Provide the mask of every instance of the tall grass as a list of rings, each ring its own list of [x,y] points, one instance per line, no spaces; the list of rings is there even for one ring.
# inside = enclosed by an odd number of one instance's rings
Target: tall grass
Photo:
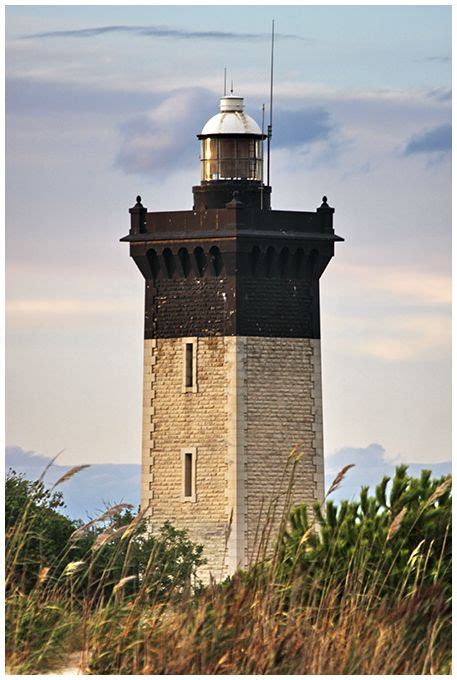
[[[96,527],[97,519],[80,528],[53,565],[44,565],[37,571],[35,584],[25,592],[17,578],[17,565],[25,562],[30,508],[25,506],[23,516],[10,533],[6,557],[7,580],[6,615],[7,637],[6,654],[9,673],[20,674],[36,673],[63,666],[70,651],[81,651],[81,668],[89,674],[434,674],[450,672],[450,618],[447,553],[448,529],[431,540],[426,537],[405,555],[405,548],[424,510],[435,507],[449,490],[449,482],[435,483],[425,501],[416,500],[375,529],[384,544],[379,557],[373,562],[373,546],[366,541],[366,533],[356,536],[346,562],[341,562],[341,547],[347,524],[335,522],[331,541],[324,550],[329,508],[315,508],[320,526],[301,509],[290,509],[292,487],[298,456],[290,458],[285,493],[268,507],[269,524],[258,528],[258,544],[249,568],[221,582],[212,581],[203,588],[174,579],[174,568],[157,543],[138,579],[130,569],[134,543],[144,530],[141,515],[122,527],[105,524],[82,559],[72,559],[73,545]],[[102,570],[96,569],[99,552],[107,542],[114,546]],[[111,521],[120,510],[116,507],[97,520]],[[111,569],[122,552],[124,562],[120,573]],[[345,479],[343,470],[329,490],[329,494]],[[272,541],[272,527],[280,524],[280,532]]]

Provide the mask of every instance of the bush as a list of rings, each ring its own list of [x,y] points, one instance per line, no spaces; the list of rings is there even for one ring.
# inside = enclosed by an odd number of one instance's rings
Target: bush
[[[367,487],[362,488],[359,500],[351,502],[344,501],[338,506],[328,500],[324,510],[317,504],[313,507],[318,529],[309,523],[307,507],[303,504],[293,509],[290,518],[290,526],[283,536],[280,564],[283,576],[306,574],[307,587],[313,584],[324,590],[329,583],[342,585],[350,577],[357,581],[360,591],[376,585],[378,594],[412,593],[418,585],[431,586],[439,581],[449,596],[451,585],[451,477],[432,480],[430,471],[423,470],[420,479],[407,476],[407,466],[398,466],[392,482],[390,492],[386,492],[391,478],[385,476],[371,497]]]
[[[85,672],[103,674],[257,674],[433,674],[450,672],[450,479],[432,480],[427,472],[418,479],[410,478],[405,467],[399,467],[388,492],[389,481],[384,478],[372,496],[363,488],[358,501],[313,508],[318,525],[310,524],[306,506],[293,508],[286,530],[279,536],[273,555],[219,583],[203,588],[197,577],[197,570],[203,563],[202,548],[190,542],[185,532],[166,524],[157,536],[147,534],[144,513],[135,516],[124,506],[115,506],[85,525],[74,524],[65,547],[52,527],[61,499],[38,486],[38,495],[10,505],[7,559],[7,577],[12,575],[6,601],[7,642],[6,655],[10,673],[34,673],[53,668],[65,652],[78,648],[84,652]],[[14,574],[27,574],[28,593],[14,581]],[[45,511],[49,535],[41,530],[37,518]],[[51,558],[50,545],[61,551],[54,562],[43,561]],[[29,530],[41,541],[39,549],[27,534]],[[24,489],[23,481],[10,483],[10,489]]]
[[[35,584],[40,569],[49,566],[55,568],[58,556],[67,549],[70,536],[77,527],[75,523],[57,511],[64,506],[61,493],[51,491],[46,489],[42,481],[31,482],[21,475],[17,475],[13,469],[8,471],[5,487],[5,523],[7,562],[7,588],[21,588],[24,593],[28,593]]]
[[[154,535],[148,534],[143,511],[134,516],[124,503],[108,509],[99,517],[86,523],[72,521],[57,511],[63,507],[62,494],[46,489],[42,481],[30,482],[11,470],[6,481],[6,653],[10,672],[28,673],[50,668],[74,646],[78,631],[80,641],[90,616],[104,612],[97,619],[101,631],[106,629],[103,619],[115,621],[114,611],[122,612],[125,604],[136,600],[142,604],[165,601],[170,602],[181,595],[202,588],[196,571],[205,561],[202,556],[203,548],[189,540],[186,531],[176,529],[168,522]]]

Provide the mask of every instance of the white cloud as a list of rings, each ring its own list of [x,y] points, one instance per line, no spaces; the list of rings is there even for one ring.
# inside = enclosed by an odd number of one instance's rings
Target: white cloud
[[[361,286],[365,292],[369,291],[373,293],[388,293],[392,298],[391,302],[399,304],[434,305],[451,305],[452,281],[450,275],[428,272],[418,268],[403,268],[384,265],[364,265],[339,262],[337,258],[331,266],[346,283],[346,294],[360,296]]]
[[[356,346],[361,352],[382,360],[395,362],[425,360],[439,356],[447,355],[450,349],[451,331],[450,319],[446,316],[427,315],[406,318],[400,320],[394,317],[380,319],[371,329],[371,333],[366,333],[367,327],[365,326],[366,338]]]
[[[8,328],[10,332],[16,329],[31,329],[45,326],[57,328],[62,324],[81,324],[109,319],[114,324],[118,324],[120,318],[124,319],[131,318],[137,319],[139,313],[136,299],[91,299],[19,299],[6,302],[6,316]]]
[[[214,112],[206,91],[195,88],[173,93],[154,108],[128,120],[122,126],[121,131],[123,138],[116,162],[118,166],[129,173],[157,173],[160,177],[188,164],[192,159],[198,162],[195,145],[189,143],[200,130],[207,119]]]
[[[379,361],[396,363],[426,360],[443,361],[449,356],[451,336],[451,281],[450,276],[425,271],[419,268],[404,268],[400,266],[356,264],[338,261],[336,257],[332,265],[332,274],[340,283],[333,293],[333,299],[325,301],[329,311],[324,314],[323,326],[334,341],[340,352],[347,354],[369,356]]]
[[[374,313],[371,318],[365,315],[346,313],[342,316],[331,314],[324,315],[323,324],[327,330],[326,335],[332,336],[332,344],[342,355],[365,355],[384,362],[402,363],[425,360],[441,361],[449,356],[451,337],[451,321],[449,315],[432,313],[415,314],[398,312]]]

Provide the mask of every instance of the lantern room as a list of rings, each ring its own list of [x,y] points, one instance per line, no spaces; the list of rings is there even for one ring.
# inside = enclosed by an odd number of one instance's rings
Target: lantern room
[[[237,180],[246,180],[263,181],[263,141],[265,137],[254,119],[244,113],[244,103],[242,97],[232,95],[221,97],[220,111],[207,122],[199,136],[201,144],[202,181]]]
[[[266,137],[255,120],[244,112],[244,98],[231,94],[220,98],[220,111],[209,120],[197,136],[201,141],[201,187],[194,187],[194,195],[197,208],[223,207],[232,199],[234,189],[241,201],[260,208],[269,208],[269,187],[263,186],[263,143]]]

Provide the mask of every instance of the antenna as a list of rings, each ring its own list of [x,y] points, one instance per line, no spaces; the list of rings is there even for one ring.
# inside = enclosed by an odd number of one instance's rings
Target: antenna
[[[263,210],[263,198],[264,184],[263,179],[264,181],[263,166],[263,161],[261,165],[262,169],[261,185],[260,192],[260,209]],[[262,104],[262,147],[263,145],[264,130],[265,114],[265,104]]]
[[[270,184],[270,151],[272,134],[273,114],[273,78],[274,56],[274,25],[275,23],[273,19],[272,22],[271,47],[271,57],[270,80],[270,99],[269,124],[267,130],[267,186],[271,185]]]
[[[234,90],[233,85],[233,78],[231,81],[231,89],[230,91],[232,95],[233,93],[233,88]]]
[[[227,78],[227,69],[225,66],[224,71],[224,96],[226,96],[226,92]]]

